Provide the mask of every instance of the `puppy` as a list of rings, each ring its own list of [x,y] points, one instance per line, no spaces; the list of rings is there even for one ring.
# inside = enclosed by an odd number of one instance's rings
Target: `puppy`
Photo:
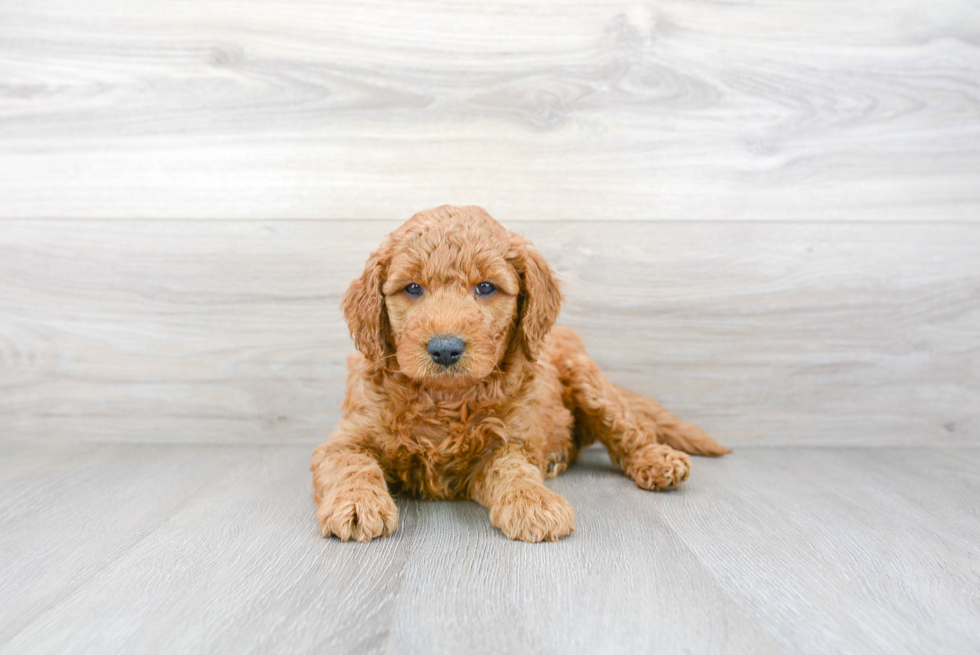
[[[685,423],[653,401],[616,386],[604,376],[572,329],[554,326],[562,299],[557,280],[541,254],[521,237],[506,230],[481,208],[444,206],[417,214],[388,237],[370,256],[362,276],[352,282],[341,305],[358,351],[348,358],[348,379],[342,419],[326,443],[315,449],[312,460],[314,499],[322,535],[364,541],[391,534],[397,526],[397,509],[391,494],[407,494],[430,499],[473,499],[488,509],[491,523],[512,539],[533,542],[558,540],[574,531],[573,506],[543,483],[572,464],[583,448],[599,439],[615,462],[643,490],[670,489],[688,478],[691,454],[714,456],[730,453],[693,424]]]

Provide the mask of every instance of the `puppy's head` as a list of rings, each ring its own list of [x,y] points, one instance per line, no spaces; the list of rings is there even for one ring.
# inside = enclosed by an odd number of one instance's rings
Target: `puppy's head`
[[[556,320],[561,301],[557,280],[542,256],[521,237],[509,232],[480,208],[445,206],[417,214],[392,234],[371,254],[363,275],[352,283],[343,300],[343,309],[357,347],[370,360],[400,371],[413,379],[435,387],[458,387],[471,385],[493,373],[511,354],[518,353],[535,360],[541,343]]]

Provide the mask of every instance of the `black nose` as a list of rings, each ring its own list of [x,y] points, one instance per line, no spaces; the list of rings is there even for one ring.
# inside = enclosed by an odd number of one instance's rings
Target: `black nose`
[[[427,350],[434,362],[442,366],[450,366],[459,360],[465,348],[463,340],[454,336],[435,336],[427,343]]]

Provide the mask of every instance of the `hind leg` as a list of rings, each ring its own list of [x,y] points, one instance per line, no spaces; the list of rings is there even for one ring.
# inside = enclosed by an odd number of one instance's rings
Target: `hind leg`
[[[657,433],[658,441],[689,454],[712,457],[718,457],[732,452],[721,445],[694,424],[681,421],[678,417],[661,406],[655,401],[624,388],[615,386],[621,397],[628,403],[641,425],[646,425]]]
[[[665,489],[678,485],[687,478],[690,470],[690,459],[688,455],[658,441],[656,424],[633,412],[630,400],[602,374],[597,365],[585,352],[583,344],[574,332],[567,328],[556,328],[553,332],[552,356],[565,389],[566,399],[573,406],[577,431],[584,444],[599,439],[606,447],[611,457],[640,488],[655,490]]]

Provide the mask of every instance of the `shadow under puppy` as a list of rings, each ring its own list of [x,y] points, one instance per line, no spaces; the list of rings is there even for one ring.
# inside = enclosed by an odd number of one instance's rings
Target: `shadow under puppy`
[[[445,206],[419,213],[385,239],[368,260],[364,274],[352,283],[341,304],[359,352],[350,356],[343,418],[328,440],[313,452],[312,469],[317,518],[323,535],[365,541],[394,532],[398,513],[391,495],[400,493],[435,499],[473,499],[488,508],[490,521],[509,538],[532,542],[560,539],[574,530],[574,510],[566,500],[543,483],[574,462],[582,448],[599,439],[614,460],[641,488],[655,490],[676,486],[688,477],[691,454],[715,456],[730,453],[693,424],[685,423],[653,401],[616,386],[603,375],[571,328],[553,327],[562,300],[557,281],[541,254],[521,237],[506,230],[481,208]]]

